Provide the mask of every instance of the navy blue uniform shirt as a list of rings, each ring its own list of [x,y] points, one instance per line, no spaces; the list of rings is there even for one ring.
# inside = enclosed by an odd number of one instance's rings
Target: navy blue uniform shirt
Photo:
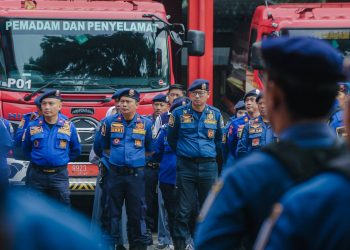
[[[346,250],[350,249],[350,218],[349,214],[350,200],[350,180],[341,174],[329,172],[319,175],[308,181],[294,188],[285,195],[281,202],[282,208],[282,212],[273,228],[265,249],[270,250],[280,249],[289,250],[295,249],[316,250],[320,249],[335,250]]]
[[[206,105],[200,117],[192,108],[191,103],[188,104],[175,109],[170,116],[168,126],[168,140],[169,144],[173,150],[179,156],[192,158],[203,157],[209,157],[213,158],[221,154],[221,145],[224,125],[222,116],[219,110],[213,107]]]
[[[169,145],[167,138],[167,129],[168,125],[163,125],[160,130],[159,134],[156,140],[156,144],[154,158],[159,160],[160,162],[159,175],[159,182],[162,183],[170,184],[175,185],[176,179],[176,155],[173,151]]]
[[[145,156],[146,152],[153,152],[154,145],[152,138],[152,122],[147,118],[136,114],[128,124],[125,120],[122,114],[114,114],[116,115],[109,116],[105,119],[100,129],[100,133],[99,137],[101,142],[95,140],[94,147],[94,152],[101,152],[106,149],[110,149],[110,155],[109,162],[115,166],[138,167],[143,167],[146,163],[146,158]]]
[[[22,149],[26,157],[33,163],[39,166],[48,167],[56,167],[65,165],[77,158],[81,152],[81,147],[79,138],[74,124],[64,118],[63,114],[58,114],[58,122],[50,128],[42,116],[35,120],[30,122],[23,136],[22,143]]]
[[[236,153],[237,157],[241,157],[246,155],[251,152],[259,149],[265,145],[277,141],[277,136],[275,136],[270,123],[265,123],[260,115],[259,117],[250,120],[244,127],[242,133],[241,139],[238,141]]]
[[[209,195],[202,208],[200,215],[201,222],[198,226],[196,241],[196,249],[233,249],[240,246],[242,238],[249,238],[251,243],[254,240],[263,221],[269,215],[274,203],[277,202],[284,193],[296,183],[279,161],[269,154],[259,151],[255,151],[248,157],[243,158],[236,163],[233,168],[228,169],[224,174],[222,178]],[[332,146],[337,138],[335,134],[326,123],[307,123],[295,125],[287,129],[280,134],[280,140],[292,141],[301,147],[310,148],[324,148]]]

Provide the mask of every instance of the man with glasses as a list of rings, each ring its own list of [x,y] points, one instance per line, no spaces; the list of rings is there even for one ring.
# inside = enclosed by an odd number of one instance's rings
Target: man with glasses
[[[170,116],[168,126],[168,143],[177,156],[177,183],[178,207],[175,215],[174,230],[174,241],[175,249],[185,249],[185,242],[188,235],[189,235],[188,228],[189,219],[194,208],[197,204],[202,205],[212,185],[217,178],[218,168],[216,157],[221,154],[222,130],[224,126],[222,116],[219,110],[206,104],[210,94],[209,89],[209,82],[204,79],[197,79],[191,85],[189,89],[191,102],[174,110]]]

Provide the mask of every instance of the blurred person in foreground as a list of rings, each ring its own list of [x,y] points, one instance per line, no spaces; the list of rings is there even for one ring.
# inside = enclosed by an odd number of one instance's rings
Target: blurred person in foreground
[[[318,39],[302,37],[291,38],[283,37],[263,40],[260,49],[264,65],[265,73],[265,95],[268,114],[272,126],[280,141],[272,144],[241,159],[229,170],[225,172],[222,178],[213,188],[204,205],[200,214],[196,240],[196,249],[237,249],[243,246],[247,249],[251,248],[261,225],[270,212],[273,206],[287,190],[299,183],[308,179],[320,171],[318,163],[337,156],[339,140],[326,121],[336,97],[338,89],[337,82],[344,80],[343,61],[341,54],[326,42]],[[300,154],[316,156],[306,164],[296,156]]]

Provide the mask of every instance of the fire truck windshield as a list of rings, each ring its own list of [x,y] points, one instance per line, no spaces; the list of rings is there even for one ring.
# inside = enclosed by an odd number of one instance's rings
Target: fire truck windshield
[[[7,19],[0,19],[1,46],[0,51],[0,88],[5,89],[12,89],[18,91],[34,91],[49,82],[53,82],[54,87],[69,92],[112,92],[111,88],[130,87],[136,88],[143,92],[166,89],[169,83],[169,59],[167,34],[162,23],[150,21],[98,20]]]
[[[329,42],[332,46],[342,52],[344,56],[350,56],[350,28],[346,29],[342,29],[338,28],[336,29],[285,29],[281,30],[281,34],[295,37],[293,36],[309,36],[325,40]]]

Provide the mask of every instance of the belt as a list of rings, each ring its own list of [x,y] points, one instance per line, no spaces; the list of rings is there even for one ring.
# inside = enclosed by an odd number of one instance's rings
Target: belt
[[[216,162],[216,159],[215,158],[207,157],[199,157],[193,158],[180,156],[181,159],[185,161],[189,161],[195,163],[201,163]]]
[[[148,167],[152,169],[158,169],[160,167],[160,163],[153,162],[149,162],[145,165]]]
[[[113,165],[111,165],[111,170],[121,175],[132,175],[136,174],[141,171],[144,170],[144,167],[121,167]]]
[[[40,166],[32,163],[31,162],[30,167],[35,169],[43,173],[48,174],[52,174],[57,173],[67,168],[67,165],[59,166],[52,168],[45,168],[44,166]]]

